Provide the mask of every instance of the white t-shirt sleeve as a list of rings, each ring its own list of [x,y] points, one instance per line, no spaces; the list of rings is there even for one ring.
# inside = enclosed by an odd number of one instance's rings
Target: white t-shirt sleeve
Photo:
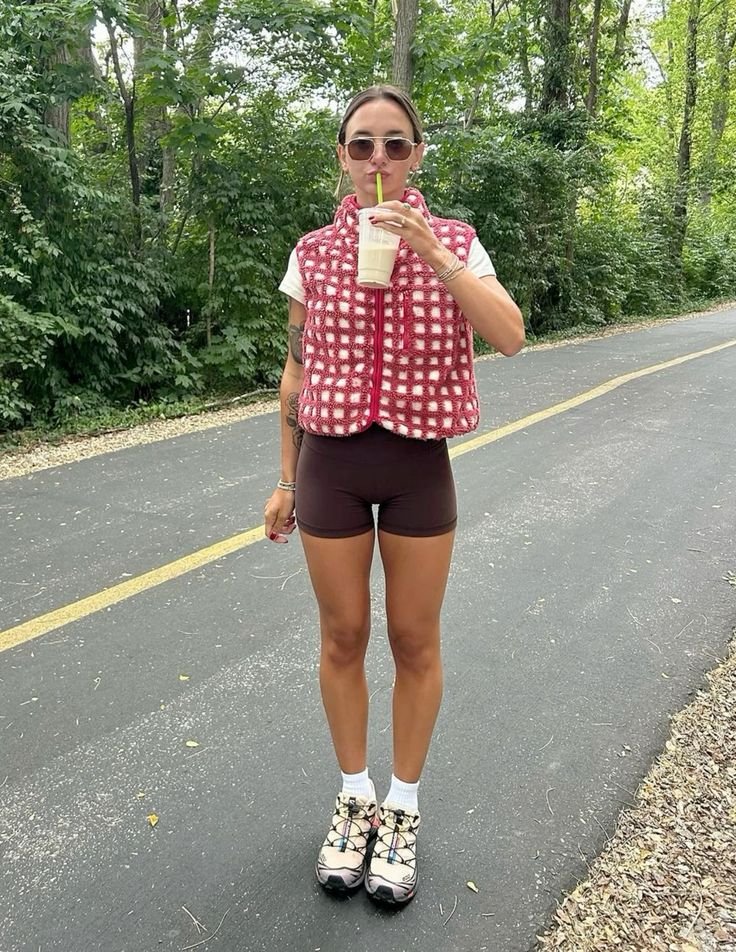
[[[290,256],[286,273],[279,286],[279,290],[304,305],[305,297],[304,290],[295,249]],[[488,253],[476,236],[471,244],[467,262],[468,269],[478,277],[495,276],[496,272]]]
[[[470,248],[467,261],[467,265],[468,269],[479,278],[487,276],[496,276],[496,271],[486,250],[481,243],[479,239],[475,237],[472,242]]]
[[[293,250],[290,256],[286,273],[279,286],[279,290],[304,305],[305,297],[304,290],[296,254],[296,250]]]

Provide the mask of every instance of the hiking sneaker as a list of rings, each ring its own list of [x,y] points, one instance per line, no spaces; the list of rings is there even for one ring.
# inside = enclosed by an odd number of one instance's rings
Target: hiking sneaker
[[[359,886],[364,880],[366,868],[366,853],[369,842],[375,832],[374,824],[377,807],[375,793],[370,797],[354,796],[342,792],[338,795],[330,829],[320,851],[316,865],[317,880],[325,889],[338,892],[346,892]]]
[[[369,895],[376,900],[393,905],[399,905],[409,901],[415,894],[417,885],[416,832],[420,823],[420,816],[384,803],[379,808],[380,823],[374,848],[366,879],[366,888]]]

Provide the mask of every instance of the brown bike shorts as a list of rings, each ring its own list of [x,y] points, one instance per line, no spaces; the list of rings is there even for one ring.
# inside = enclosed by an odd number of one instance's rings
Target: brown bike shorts
[[[304,434],[297,465],[296,516],[298,527],[309,535],[328,538],[352,537],[374,529],[373,505],[378,506],[378,529],[399,535],[422,537],[441,535],[455,528],[457,520],[456,494],[446,440],[421,440],[400,436],[375,424],[361,433],[345,437],[335,437]]]

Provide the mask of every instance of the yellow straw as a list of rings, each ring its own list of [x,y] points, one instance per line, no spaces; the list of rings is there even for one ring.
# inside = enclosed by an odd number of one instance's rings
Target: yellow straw
[[[383,202],[382,181],[380,172],[376,172],[376,179],[377,201],[379,205]]]

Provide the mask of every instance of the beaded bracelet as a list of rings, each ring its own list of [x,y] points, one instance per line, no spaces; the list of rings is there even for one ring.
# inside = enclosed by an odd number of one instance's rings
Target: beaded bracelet
[[[281,490],[295,492],[296,488],[296,481],[287,481],[279,479],[277,483],[277,488]]]

